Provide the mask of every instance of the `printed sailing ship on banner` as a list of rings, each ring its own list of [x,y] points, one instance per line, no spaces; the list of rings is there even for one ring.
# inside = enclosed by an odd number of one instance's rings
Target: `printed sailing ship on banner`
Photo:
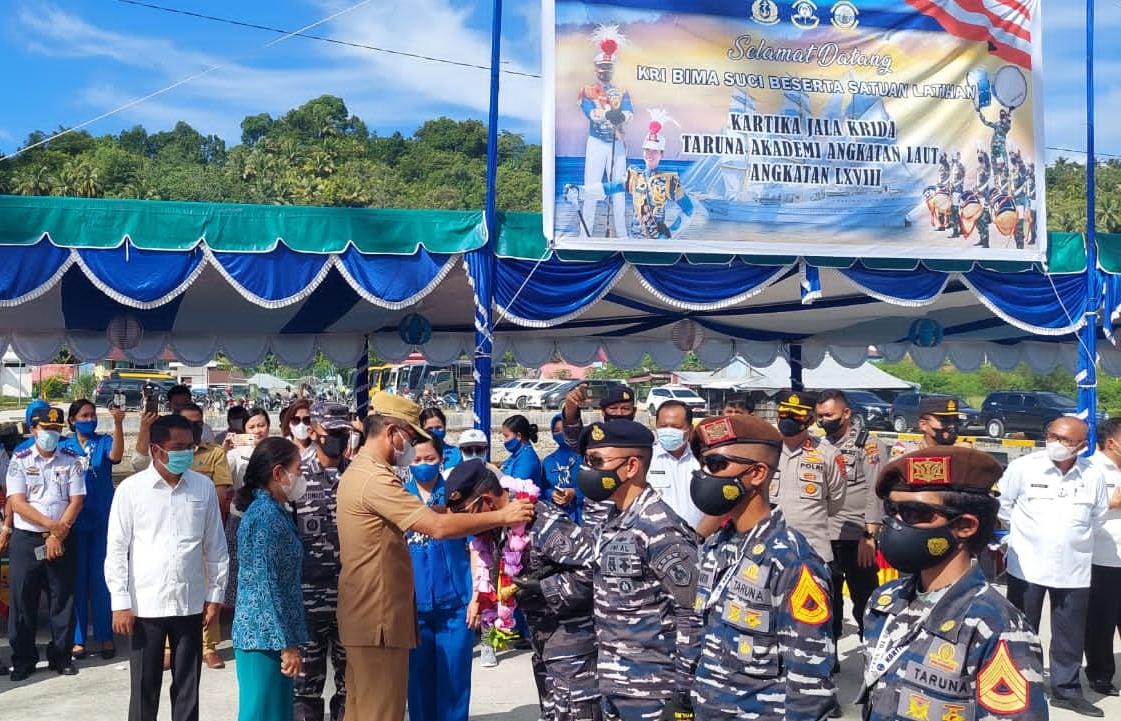
[[[1038,260],[1044,258],[1043,152],[1038,50],[1030,41],[1040,28],[1039,1],[986,3],[983,12],[957,0],[865,0],[854,2],[683,0],[586,0],[554,3],[545,1],[547,89],[545,119],[545,231],[557,248],[869,257],[954,258]]]

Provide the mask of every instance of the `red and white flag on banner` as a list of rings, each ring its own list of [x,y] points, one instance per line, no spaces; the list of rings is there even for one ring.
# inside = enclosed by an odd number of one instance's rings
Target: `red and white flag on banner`
[[[1033,0],[906,0],[910,5],[923,14],[933,17],[951,35],[971,40],[989,43],[992,54],[1029,70],[1032,65],[1031,9],[1037,5]]]

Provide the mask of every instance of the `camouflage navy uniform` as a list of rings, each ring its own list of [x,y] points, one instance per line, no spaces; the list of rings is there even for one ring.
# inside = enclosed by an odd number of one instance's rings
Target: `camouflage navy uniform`
[[[943,592],[918,593],[916,576],[883,585],[866,614],[865,627],[869,655],[860,702],[865,704],[865,721],[987,721],[991,719],[1030,721],[1048,719],[1048,706],[1044,695],[1042,648],[1027,619],[987,582],[977,566]]]
[[[530,545],[523,554],[523,574],[540,576],[543,595],[518,601],[531,629],[531,641],[534,651],[534,671],[542,706],[543,718],[558,721],[597,721],[601,718],[600,697],[596,680],[596,640],[592,614],[593,598],[591,571],[594,549],[588,537],[564,512],[549,504],[538,501],[535,508],[536,517],[529,529]]]
[[[667,701],[676,693],[690,690],[702,630],[700,617],[693,607],[696,588],[698,555],[696,534],[662,501],[654,489],[647,487],[625,512],[616,511],[595,533],[596,562],[594,572],[596,633],[599,647],[598,661],[599,689],[604,698],[605,718],[629,721],[658,719]]]
[[[298,531],[305,550],[302,574],[302,587],[310,642],[301,648],[303,671],[294,681],[294,721],[321,721],[324,717],[323,693],[326,682],[328,652],[334,669],[335,694],[329,701],[331,721],[338,721],[343,715],[346,697],[345,680],[346,657],[344,646],[340,643],[337,619],[338,578],[341,570],[338,531],[336,523],[337,495],[340,469],[321,467],[317,457],[311,456],[301,461],[301,472],[307,480],[307,494],[297,507],[296,514]]]
[[[693,701],[697,719],[741,719],[816,721],[825,717],[835,705],[835,691],[830,675],[835,652],[830,623],[829,570],[801,533],[787,526],[781,511],[774,509],[769,516],[744,535],[727,525],[706,543],[700,569],[695,606],[704,618],[705,637],[693,687]]]

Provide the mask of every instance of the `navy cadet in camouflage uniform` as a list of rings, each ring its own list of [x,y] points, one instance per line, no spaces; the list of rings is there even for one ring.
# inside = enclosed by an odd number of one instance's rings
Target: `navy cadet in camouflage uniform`
[[[335,693],[329,703],[331,721],[338,721],[343,716],[346,697],[345,680],[346,652],[340,641],[336,613],[340,565],[338,532],[336,522],[336,494],[340,475],[345,466],[344,453],[348,444],[351,428],[348,409],[340,404],[320,401],[310,407],[312,430],[315,440],[315,453],[302,461],[300,471],[307,480],[307,494],[296,508],[297,528],[305,550],[302,575],[302,585],[309,637],[308,644],[300,648],[304,668],[294,683],[294,721],[322,721],[324,717],[323,693],[326,682],[328,653],[334,669]]]
[[[531,631],[531,643],[534,653],[533,664],[543,718],[549,721],[598,721],[602,717],[595,667],[595,633],[592,616],[592,591],[590,571],[593,548],[583,531],[565,513],[549,503],[538,501],[535,505],[535,516],[528,528],[530,543],[522,555],[522,572],[512,580],[518,587],[518,608],[524,612]],[[504,508],[510,496],[482,460],[467,460],[452,469],[446,482],[447,505],[452,512],[482,512]]]
[[[861,696],[866,720],[948,721],[1047,720],[1049,712],[1044,694],[1042,648],[1026,617],[989,584],[971,558],[990,543],[997,523],[998,503],[991,490],[1002,474],[1001,466],[988,454],[963,447],[935,446],[904,455],[884,468],[877,483],[877,494],[885,500],[885,517],[879,545],[887,561],[910,577],[882,585],[868,610],[865,625],[868,659]]]
[[[597,667],[607,720],[650,721],[661,718],[692,718],[689,694],[702,629],[700,619],[693,606],[696,587],[698,554],[696,533],[647,485],[646,475],[652,455],[653,435],[647,427],[626,419],[589,425],[581,435],[579,450],[584,459],[577,476],[577,484],[591,502],[613,501],[609,518],[596,528],[594,577],[595,623],[599,650]]]
[[[788,526],[780,509],[770,506],[769,485],[782,448],[782,437],[769,423],[751,416],[729,416],[710,419],[698,425],[692,443],[703,468],[694,474],[690,490],[693,501],[707,516],[731,516],[729,523],[706,541],[694,607],[703,614],[705,633],[692,694],[697,720],[750,718],[765,721],[817,721],[826,717],[837,705],[831,674],[835,650],[830,623],[832,617],[827,566],[802,533]]]

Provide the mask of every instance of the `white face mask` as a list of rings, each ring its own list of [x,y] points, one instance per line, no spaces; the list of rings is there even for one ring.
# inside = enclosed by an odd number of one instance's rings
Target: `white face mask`
[[[404,437],[404,446],[403,450],[398,450],[395,446],[393,447],[394,461],[394,465],[400,469],[407,469],[412,463],[415,458],[415,448],[411,443],[407,435],[403,432],[398,432],[399,435]]]
[[[294,474],[287,472],[288,484],[281,487],[289,501],[293,502],[297,502],[303,499],[306,493],[307,487],[307,481],[303,474],[298,472]]]
[[[1077,454],[1077,449],[1072,449],[1058,441],[1050,441],[1046,443],[1046,449],[1049,459],[1055,462],[1064,462],[1074,458]]]
[[[303,441],[307,440],[310,435],[310,428],[307,424],[301,423],[290,424],[292,436],[298,440]]]

